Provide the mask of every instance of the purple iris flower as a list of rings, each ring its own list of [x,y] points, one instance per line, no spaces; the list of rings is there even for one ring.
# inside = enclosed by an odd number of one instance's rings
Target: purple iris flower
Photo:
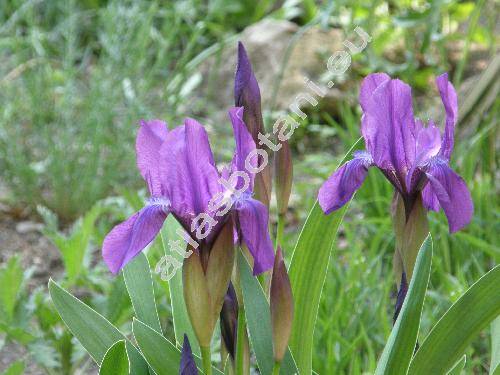
[[[409,214],[417,197],[421,192],[424,205],[427,209],[437,211],[442,207],[448,219],[450,233],[458,231],[470,222],[473,212],[473,205],[471,197],[464,180],[448,166],[454,143],[454,130],[457,120],[458,108],[456,92],[446,73],[439,76],[436,81],[446,113],[445,128],[443,136],[431,120],[426,125],[413,116],[411,89],[408,85],[383,73],[375,73],[366,77],[362,83],[359,99],[363,111],[361,130],[367,150],[354,152],[354,158],[333,173],[320,189],[318,197],[320,205],[326,214],[338,209],[348,202],[364,181],[369,167],[377,166],[401,195],[405,205],[405,213]]]
[[[151,196],[143,209],[112,229],[105,239],[103,245],[103,257],[110,270],[116,274],[154,239],[160,230],[168,214],[173,214],[178,221],[199,245],[199,250],[208,254],[215,239],[227,220],[234,220],[237,240],[246,244],[254,259],[254,274],[259,274],[272,268],[274,260],[273,246],[268,231],[269,214],[267,208],[259,201],[252,198],[255,174],[245,168],[249,165],[255,168],[255,157],[249,161],[245,160],[256,146],[243,121],[243,107],[234,107],[228,112],[232,123],[236,144],[236,148],[231,165],[219,173],[215,164],[207,133],[202,125],[192,119],[186,119],[184,124],[168,132],[166,123],[157,120],[141,122],[136,142],[137,164],[142,176],[146,182]],[[199,214],[204,214],[207,222],[211,222],[210,228],[200,232]],[[248,176],[246,182],[244,178],[232,178],[233,173]],[[222,177],[225,181],[230,180],[233,184],[229,186],[221,183]],[[202,239],[195,236],[198,231],[202,234]],[[249,187],[244,191],[245,181]]]

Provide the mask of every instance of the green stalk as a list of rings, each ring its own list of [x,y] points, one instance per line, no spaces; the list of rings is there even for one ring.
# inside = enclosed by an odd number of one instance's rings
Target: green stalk
[[[279,215],[278,213],[277,224],[277,231],[276,235],[275,244],[276,250],[278,246],[282,246],[283,236],[285,220],[285,215],[281,213]]]
[[[245,337],[246,321],[245,317],[244,304],[239,307],[238,317],[237,336],[236,359],[236,375],[242,375],[246,373],[244,368],[245,362],[244,358],[245,356]]]
[[[212,375],[211,356],[211,350],[210,346],[206,347],[201,347],[201,351],[202,359],[204,374],[207,375]]]
[[[281,362],[275,362],[274,365],[273,369],[273,373],[271,374],[275,375],[279,375],[280,374]]]

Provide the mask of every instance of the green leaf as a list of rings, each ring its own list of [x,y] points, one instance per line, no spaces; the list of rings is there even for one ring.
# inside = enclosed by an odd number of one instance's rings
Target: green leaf
[[[464,353],[467,347],[478,334],[483,329],[500,314],[500,294],[497,289],[500,284],[500,264],[482,277],[465,292],[448,310],[434,327],[424,341],[411,362],[409,374],[433,374],[446,373]]]
[[[300,373],[312,373],[312,356],[314,328],[317,317],[319,302],[326,275],[329,262],[337,232],[347,209],[347,205],[339,210],[329,215],[325,215],[316,201],[304,226],[293,254],[289,272],[294,299],[294,320],[290,345]]]
[[[129,375],[129,361],[124,340],[120,340],[111,347],[109,349],[105,355],[100,368],[99,375]]]
[[[80,342],[97,364],[101,364],[108,349],[118,341],[126,339],[119,330],[115,327],[105,318],[97,312],[73,296],[52,280],[49,280],[49,291],[53,302],[62,320],[73,334]],[[148,374],[147,367],[143,358],[134,346],[127,341],[127,350],[130,360],[131,369],[135,370],[134,374]]]
[[[493,321],[491,325],[492,349],[491,362],[489,375],[500,375],[500,316]]]
[[[25,367],[25,364],[21,361],[17,361],[13,363],[12,363],[6,370],[2,372],[2,375],[22,375],[24,371]]]
[[[23,269],[21,265],[20,260],[17,256],[12,256],[4,267],[0,268],[0,310],[5,314],[0,320],[4,320],[10,322],[13,318],[18,296],[22,286],[24,277]]]
[[[180,352],[174,344],[153,329],[137,319],[134,319],[133,324],[133,333],[137,343],[147,362],[157,375],[168,375],[172,373],[173,369],[178,369],[180,362]]]
[[[176,346],[163,336],[142,322],[134,318],[133,325],[133,333],[138,345],[151,368],[155,371],[156,375],[171,375],[173,371],[178,369],[180,364],[181,352]],[[193,355],[199,369],[202,367],[200,357]],[[222,374],[221,371],[212,366],[213,374]]]
[[[290,345],[291,351],[301,374],[310,374],[312,370],[312,357],[314,328],[316,322],[320,298],[327,272],[329,261],[332,253],[337,232],[349,204],[329,215],[325,215],[317,201],[312,208],[301,232],[292,257],[289,273],[294,299],[294,320]],[[339,165],[344,161],[361,139],[359,138],[346,155]]]
[[[168,282],[170,294],[174,330],[177,346],[182,347],[184,334],[187,334],[192,348],[192,352],[200,357],[201,354],[199,345],[191,325],[185,304],[182,281],[182,273],[180,268]],[[168,241],[175,241],[179,240],[183,246],[186,246],[185,241],[175,232],[179,229],[183,228],[172,215],[169,215],[161,231],[161,237],[165,255],[169,255],[175,257],[180,258],[180,254],[174,254],[169,250]],[[181,265],[183,259],[179,259]]]
[[[252,275],[252,271],[241,251],[238,251],[238,261],[247,323],[249,331],[250,340],[255,353],[259,368],[259,372],[264,375],[272,374],[274,363],[273,353],[272,332],[269,304],[258,280]],[[285,374],[294,374],[298,372],[289,350],[283,360],[280,373]]]
[[[421,247],[418,253],[413,274],[405,300],[398,318],[393,328],[377,366],[376,375],[393,374],[406,374],[410,362],[415,349],[420,323],[421,314],[423,306],[431,269],[432,253],[432,240],[429,235]]]
[[[453,367],[447,374],[448,375],[460,375],[465,366],[466,362],[466,355],[464,355]]]
[[[123,271],[125,283],[137,318],[160,333],[162,332],[155,301],[153,286],[149,263],[145,254],[142,251],[140,254],[127,264]]]

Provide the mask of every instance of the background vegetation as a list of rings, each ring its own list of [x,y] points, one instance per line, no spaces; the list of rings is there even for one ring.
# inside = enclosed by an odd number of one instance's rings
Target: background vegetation
[[[0,368],[25,369],[28,373],[69,374],[78,370],[93,372],[91,361],[64,327],[47,296],[46,283],[49,276],[57,279],[118,326],[129,320],[131,308],[122,278],[111,278],[100,258],[100,245],[107,230],[141,204],[142,181],[136,170],[133,145],[138,118],[162,118],[175,125],[188,115],[208,120],[213,114],[213,105],[192,105],[199,88],[200,66],[221,43],[234,41],[244,28],[266,18],[286,19],[298,24],[299,32],[314,24],[350,31],[359,24],[374,38],[366,52],[357,56],[349,75],[351,91],[338,101],[337,111],[313,110],[293,137],[294,159],[294,187],[285,238],[291,250],[320,185],[359,136],[360,109],[353,100],[362,76],[379,69],[404,80],[416,87],[418,113],[423,114],[441,105],[432,86],[434,76],[447,70],[460,91],[461,111],[452,163],[471,188],[475,206],[474,221],[463,231],[449,237],[444,214],[430,214],[432,232],[435,242],[433,271],[424,311],[423,333],[472,282],[499,262],[498,129],[500,102],[498,98],[498,4],[492,1],[326,1],[296,0],[278,1],[182,0],[178,1],[58,0],[7,0],[0,3],[0,173],[2,208],[0,225],[28,220],[44,222],[43,235],[59,249],[61,262],[42,275],[30,261],[30,249],[21,252],[8,240],[0,242],[0,359]],[[373,371],[391,327],[391,301],[394,291],[392,268],[393,241],[389,214],[392,189],[374,169],[348,212],[339,237],[340,250],[331,261],[319,311],[314,368],[320,374],[357,374]],[[487,331],[469,351],[466,373],[484,373],[488,369],[490,342]],[[167,333],[171,326],[168,289],[159,278],[155,279],[163,328]],[[154,246],[148,254],[152,265],[162,252]],[[224,158],[232,146],[230,142],[220,148],[217,158]],[[213,127],[212,136],[225,131],[226,123]],[[267,111],[268,125],[275,113]],[[494,74],[486,75],[496,63]]]

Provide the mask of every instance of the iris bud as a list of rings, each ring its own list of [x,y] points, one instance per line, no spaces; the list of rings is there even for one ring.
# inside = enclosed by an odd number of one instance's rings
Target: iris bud
[[[243,116],[243,120],[257,147],[259,147],[258,133],[264,134],[264,125],[261,107],[261,97],[259,85],[253,71],[252,66],[243,44],[239,41],[238,46],[238,62],[235,76],[234,91],[235,106],[240,107],[244,107]],[[254,189],[255,197],[269,208],[272,188],[272,172],[271,168],[268,164],[262,171],[255,176],[255,185]]]
[[[400,276],[405,272],[407,280],[411,280],[412,275],[417,255],[420,248],[429,232],[428,222],[426,209],[424,208],[421,195],[419,193],[411,206],[407,205],[406,207],[400,194],[396,193],[393,200],[392,211],[394,229],[396,238],[396,252],[394,262],[395,274],[397,278],[397,285],[399,286],[401,282]]]
[[[277,363],[282,361],[286,352],[293,322],[293,298],[291,286],[289,278],[283,258],[281,248],[278,247],[275,258],[271,282],[270,297],[270,303],[273,343],[274,359]]]
[[[281,143],[282,147],[275,153],[274,164],[275,183],[277,204],[278,214],[285,215],[287,210],[292,187],[293,175],[293,170],[290,146],[287,140]]]
[[[221,334],[225,348],[234,361],[235,356],[237,333],[238,304],[236,292],[231,282],[224,298],[224,301],[220,315],[220,322]]]
[[[240,107],[244,107],[243,119],[257,146],[258,144],[258,134],[263,132],[264,127],[261,109],[261,98],[259,85],[253,72],[251,64],[243,44],[239,41],[238,46],[238,62],[235,76],[234,91],[235,106]]]
[[[193,357],[191,347],[186,333],[184,336],[184,340],[182,349],[180,366],[179,371],[179,375],[198,375],[198,370],[195,362]]]

